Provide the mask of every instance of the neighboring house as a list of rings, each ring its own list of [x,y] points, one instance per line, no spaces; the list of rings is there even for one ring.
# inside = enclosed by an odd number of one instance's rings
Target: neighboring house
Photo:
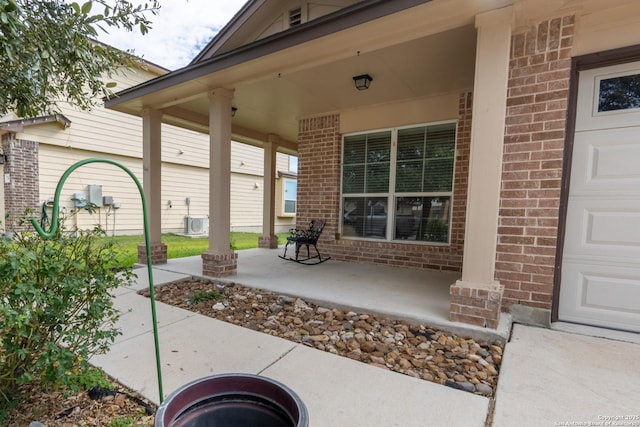
[[[461,280],[451,286],[450,320],[496,328],[501,311],[511,310],[517,320],[555,320],[640,332],[640,171],[640,4],[635,0],[491,0],[384,0],[303,2],[250,0],[189,66],[120,93],[106,107],[143,117],[145,147],[159,139],[160,122],[209,132],[211,147],[225,151],[231,138],[243,142],[261,141],[266,153],[295,150],[299,155],[297,224],[301,225],[318,216],[328,222],[318,245],[333,259],[427,269],[461,271]],[[208,251],[203,256],[203,273],[210,275],[231,275],[237,267],[235,255],[224,240],[210,239]],[[231,195],[225,188],[210,188],[211,206],[224,206]],[[220,237],[228,230],[224,212],[217,211],[222,219],[209,224]],[[231,165],[219,158],[211,161],[216,176],[222,176]],[[272,247],[272,229],[261,237],[262,247]],[[161,188],[150,188],[149,194],[159,206]],[[150,170],[158,170],[159,162],[146,158]],[[236,106],[239,112],[233,120],[227,111]]]
[[[38,216],[51,216],[53,207],[51,203],[58,181],[66,169],[77,161],[93,157],[103,157],[115,160],[128,167],[142,180],[142,126],[139,118],[98,107],[87,113],[64,105],[59,115],[24,119],[9,115],[0,120],[3,159],[2,172],[4,183],[0,200],[1,230],[21,230],[15,221],[29,207],[35,210]],[[206,235],[209,210],[208,135],[164,124],[162,148],[162,231]],[[85,228],[98,223],[110,234],[141,234],[143,226],[141,200],[134,183],[125,172],[111,165],[91,164],[78,169],[71,175],[62,192],[61,207],[67,214],[76,208],[79,213],[71,217],[70,224]],[[230,224],[232,230],[262,232],[263,149],[245,144],[231,143],[230,185],[232,194]],[[286,231],[295,224],[295,174],[290,171],[290,155],[279,154],[276,161],[276,169],[284,178],[277,178],[278,186],[289,189],[288,193],[278,192],[280,198],[275,207],[276,231]],[[162,68],[146,63],[146,67],[114,77],[118,88],[125,89],[166,73]],[[93,215],[77,206],[85,203],[73,199],[85,199],[99,206]],[[10,217],[6,225],[4,219],[5,211]],[[293,193],[294,205],[289,202]]]

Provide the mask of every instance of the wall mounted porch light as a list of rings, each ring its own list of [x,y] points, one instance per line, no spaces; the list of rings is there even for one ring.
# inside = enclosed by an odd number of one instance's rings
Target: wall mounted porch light
[[[369,88],[372,81],[372,77],[371,76],[367,74],[363,74],[363,75],[354,76],[353,78],[356,89],[361,90],[365,90]]]
[[[231,107],[231,116],[232,118],[235,117],[236,113],[238,109],[237,107]]]

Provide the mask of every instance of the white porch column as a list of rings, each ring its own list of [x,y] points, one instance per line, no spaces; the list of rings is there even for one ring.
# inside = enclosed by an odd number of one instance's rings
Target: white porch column
[[[167,263],[167,246],[161,242],[161,184],[162,180],[161,169],[162,156],[161,145],[162,138],[161,134],[162,112],[154,109],[145,109],[143,113],[143,187],[147,202],[147,209],[149,217],[149,227],[152,264]],[[145,245],[138,245],[138,261],[146,264],[146,252]]]
[[[262,234],[259,239],[259,247],[272,249],[278,247],[278,239],[275,233],[275,208],[276,160],[277,144],[280,138],[276,135],[269,135],[269,140],[264,143],[264,164],[263,195],[263,229]]]
[[[513,12],[511,6],[476,15],[477,42],[473,105],[465,239],[462,278],[451,289],[451,320],[496,328],[499,320],[501,296],[504,288],[494,279],[503,148]],[[475,303],[470,303],[466,298],[476,299]]]
[[[230,165],[231,151],[231,103],[233,96],[233,90],[218,88],[209,93],[209,136],[210,140],[209,183],[209,249],[202,254],[204,275],[220,277],[235,274],[237,269],[237,254],[230,249],[230,179],[231,169]]]

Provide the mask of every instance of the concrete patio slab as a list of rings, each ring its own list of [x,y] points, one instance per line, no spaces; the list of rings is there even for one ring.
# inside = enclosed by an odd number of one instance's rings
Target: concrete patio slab
[[[460,277],[459,273],[344,262],[333,260],[314,266],[303,265],[277,258],[283,249],[266,249],[257,248],[238,251],[238,275],[217,280],[224,282],[235,282],[243,285],[301,297],[321,305],[326,304],[335,307],[344,307],[363,312],[376,313],[438,328],[463,336],[471,336],[477,339],[498,340],[505,341],[509,333],[511,316],[505,313],[501,317],[501,322],[497,330],[484,328],[449,321],[449,287]],[[188,274],[202,278],[202,259],[197,256],[172,259],[154,268],[166,272]]]
[[[520,325],[515,325],[511,341],[507,345],[501,369],[493,421],[493,427],[529,426],[534,427],[568,425],[640,425],[640,345]],[[614,424],[617,422],[629,422],[632,424]]]
[[[311,426],[388,427],[396,426],[407,427],[441,426],[456,427],[484,427],[490,399],[396,373],[317,350],[299,345],[293,350],[260,374],[280,381],[293,389],[308,406]]]

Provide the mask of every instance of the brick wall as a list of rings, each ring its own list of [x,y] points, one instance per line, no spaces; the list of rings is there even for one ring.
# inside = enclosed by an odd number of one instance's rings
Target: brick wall
[[[573,41],[574,17],[569,16],[541,22],[525,33],[513,35],[512,39],[505,132],[496,268],[495,276],[505,288],[503,299],[503,310],[514,304],[520,304],[547,309],[551,308],[556,249],[566,116],[570,70],[570,54]]]
[[[31,230],[31,224],[18,225],[18,219],[22,217],[26,208],[32,208],[35,214],[39,215],[39,179],[38,146],[37,142],[16,139],[15,134],[5,134],[2,138],[2,150],[7,159],[4,165],[4,175],[9,174],[9,182],[4,181],[5,212],[8,216],[6,230],[17,231]]]
[[[298,177],[296,219],[297,227],[307,227],[311,219],[317,218],[327,220],[320,240],[325,246],[328,241],[335,241],[335,234],[338,228],[338,218],[341,146],[339,115],[329,115],[301,120],[299,124],[298,140],[299,144],[298,157]]]
[[[301,120],[299,126],[299,162],[297,227],[306,227],[311,218],[322,218],[328,220],[318,245],[324,255],[330,255],[335,259],[354,262],[394,265],[398,266],[457,271],[461,271],[463,250],[471,124],[472,98],[470,93],[460,95],[457,141],[457,152],[454,182],[454,197],[452,209],[451,244],[447,246],[436,246],[360,240],[336,239],[339,221],[341,138],[339,131],[339,115],[334,115]]]

